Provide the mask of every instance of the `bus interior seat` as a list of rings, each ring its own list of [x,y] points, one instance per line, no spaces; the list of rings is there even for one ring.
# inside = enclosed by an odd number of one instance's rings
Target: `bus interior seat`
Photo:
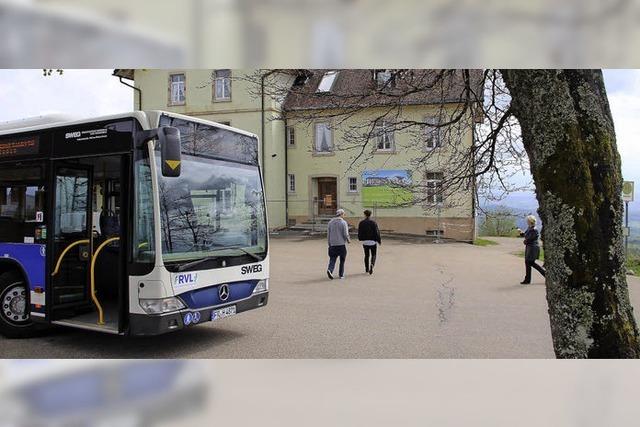
[[[120,224],[119,217],[113,211],[109,210],[103,209],[100,214],[99,221],[99,225],[101,237],[103,240],[109,238],[118,236],[120,233]]]
[[[118,268],[120,256],[120,246],[119,241],[114,241],[103,248],[98,257],[95,264],[96,289],[99,297],[108,300],[117,300],[118,296],[118,288],[116,285],[119,281],[120,268]],[[101,234],[99,239],[96,243],[96,247],[108,239],[120,236],[120,216],[111,210],[103,209],[100,214],[99,225]]]

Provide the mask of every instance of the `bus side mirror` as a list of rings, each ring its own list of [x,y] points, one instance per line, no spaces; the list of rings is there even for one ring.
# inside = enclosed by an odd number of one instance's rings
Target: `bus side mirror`
[[[162,172],[163,177],[179,177],[181,173],[181,149],[180,130],[174,127],[160,127],[158,130],[158,140],[160,144]]]

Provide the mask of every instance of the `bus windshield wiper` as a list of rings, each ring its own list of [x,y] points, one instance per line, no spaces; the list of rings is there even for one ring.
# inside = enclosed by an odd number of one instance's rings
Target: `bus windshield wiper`
[[[262,261],[263,259],[263,258],[253,253],[248,251],[242,247],[228,247],[224,249],[234,249],[239,250],[246,254],[247,255],[251,256],[253,258],[258,261]]]
[[[183,271],[191,268],[206,262],[215,260],[219,258],[219,256],[208,256],[203,258],[192,261],[185,264],[180,265],[177,270],[179,271]]]

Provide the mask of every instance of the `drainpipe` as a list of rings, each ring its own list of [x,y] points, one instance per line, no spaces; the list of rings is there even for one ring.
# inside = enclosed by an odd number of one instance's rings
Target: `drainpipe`
[[[289,207],[288,192],[289,192],[288,188],[289,183],[288,182],[288,156],[287,133],[287,121],[285,115],[284,122],[284,156],[285,172],[284,176],[285,180],[285,226],[288,227],[289,225],[289,213],[288,209]]]
[[[127,83],[123,81],[123,77],[119,76],[119,79],[120,83],[135,90],[137,92],[138,96],[138,110],[142,110],[142,92],[140,88],[134,86]]]
[[[261,135],[262,151],[261,155],[262,165],[263,182],[265,182],[265,79],[272,74],[276,73],[278,70],[271,70],[267,72],[262,74],[260,83],[261,87]],[[288,225],[288,201],[287,188],[285,185],[285,207],[286,214],[285,222],[286,220],[285,226]],[[285,183],[287,176],[287,159],[286,161],[287,152],[286,141],[285,144]],[[285,128],[285,142],[286,140],[286,127]]]

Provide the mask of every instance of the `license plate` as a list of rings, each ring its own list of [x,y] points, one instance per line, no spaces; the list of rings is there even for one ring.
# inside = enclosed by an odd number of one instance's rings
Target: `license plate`
[[[212,311],[211,318],[212,321],[220,319],[231,316],[236,314],[236,306],[231,306]]]

